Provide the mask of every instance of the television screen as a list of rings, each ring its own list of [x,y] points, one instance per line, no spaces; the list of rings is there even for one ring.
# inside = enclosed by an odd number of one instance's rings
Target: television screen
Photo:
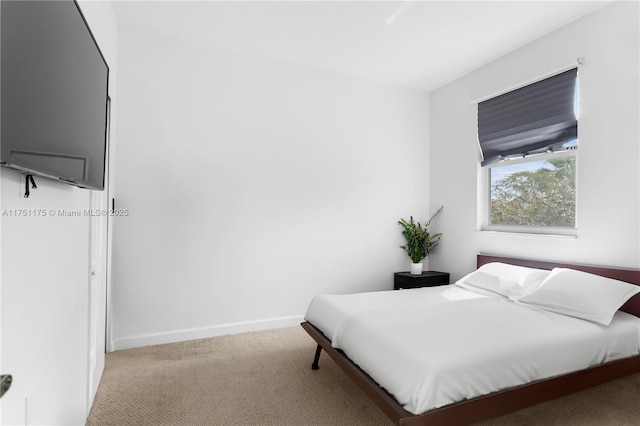
[[[81,187],[100,190],[104,189],[108,110],[108,67],[76,2],[72,1],[4,1],[0,1],[0,49],[0,72],[1,84],[0,95],[1,161],[3,165],[30,173],[57,179]]]

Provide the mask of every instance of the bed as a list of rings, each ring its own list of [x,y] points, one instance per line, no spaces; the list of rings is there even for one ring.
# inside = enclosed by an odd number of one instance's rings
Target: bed
[[[370,293],[338,297],[330,303],[322,299],[310,306],[302,326],[318,344],[311,369],[318,370],[321,351],[325,351],[396,425],[458,425],[478,422],[640,372],[640,294],[632,294],[640,288],[640,271],[634,270],[536,261],[478,254],[476,270],[463,284],[420,289]],[[538,292],[532,291],[542,282],[550,282],[579,271],[633,284],[631,293],[627,290],[623,306],[609,318],[576,318],[573,312],[565,313],[550,312],[535,305]],[[498,264],[542,270],[531,288],[516,297],[496,296],[491,285],[496,285],[485,272]],[[502,315],[509,317],[509,324],[519,329],[535,322],[550,333],[538,333],[533,326],[522,333],[497,340],[486,346],[495,347],[498,351],[491,352],[483,346],[472,342],[462,346],[454,337],[465,328],[498,326]],[[456,317],[464,314],[471,318],[484,318],[482,322],[456,325]],[[463,352],[469,352],[474,360],[485,363],[465,368]],[[425,328],[437,319],[446,325],[444,333]],[[464,284],[477,281],[483,283],[481,291],[465,288]],[[433,377],[430,372],[435,364],[444,368]],[[451,309],[438,299],[455,299]],[[537,338],[547,346],[545,353],[535,342]],[[419,337],[425,333],[429,333],[428,345]],[[420,397],[411,392],[419,388],[424,392]],[[438,389],[438,394],[429,390],[428,384]],[[533,361],[523,357],[531,352]],[[545,361],[535,365],[535,357]],[[549,334],[546,340],[537,334]],[[508,372],[503,378],[498,370]],[[511,292],[519,287],[507,286]],[[583,288],[591,288],[586,280]]]

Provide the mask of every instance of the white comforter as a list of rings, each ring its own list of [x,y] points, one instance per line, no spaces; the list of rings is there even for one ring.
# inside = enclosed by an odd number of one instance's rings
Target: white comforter
[[[417,414],[452,403],[538,380],[582,369],[605,362],[640,354],[640,319],[619,311],[608,327],[579,319],[520,305],[499,297],[488,297],[452,285],[410,290],[368,293],[353,295],[319,295],[312,301],[305,318],[331,339],[333,346],[342,349],[348,357],[395,397],[407,411]]]

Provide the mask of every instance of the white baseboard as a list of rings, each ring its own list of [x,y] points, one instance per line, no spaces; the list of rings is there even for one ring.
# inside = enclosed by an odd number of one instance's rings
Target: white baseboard
[[[263,320],[239,322],[206,327],[143,335],[114,339],[112,347],[114,351],[118,350],[169,343],[213,337],[226,335],[296,326],[300,324],[303,320],[303,315],[284,317]]]

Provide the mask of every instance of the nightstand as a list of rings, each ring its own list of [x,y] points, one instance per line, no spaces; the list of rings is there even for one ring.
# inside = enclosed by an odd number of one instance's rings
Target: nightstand
[[[419,275],[414,275],[407,272],[398,272],[394,273],[394,290],[436,286],[449,284],[450,275],[449,273],[434,271],[425,271]]]

